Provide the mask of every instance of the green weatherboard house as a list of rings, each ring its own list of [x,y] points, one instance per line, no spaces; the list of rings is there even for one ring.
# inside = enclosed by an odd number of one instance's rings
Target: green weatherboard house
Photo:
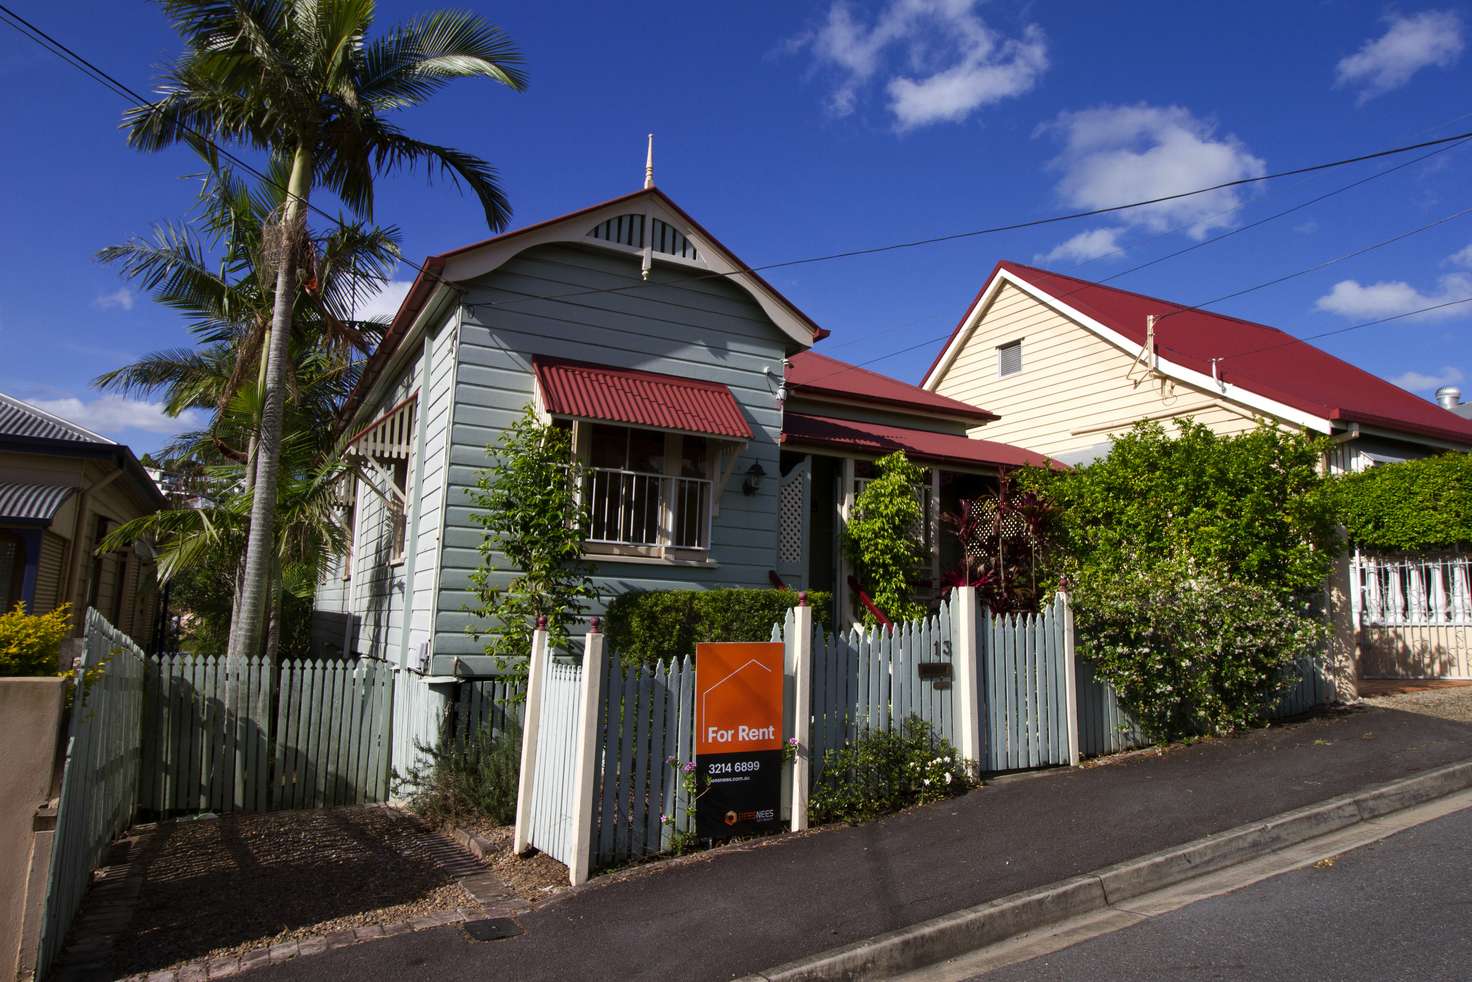
[[[481,529],[473,523],[467,496],[492,444],[526,407],[571,426],[576,456],[587,468],[591,534],[584,547],[604,601],[625,591],[669,588],[768,587],[778,580],[795,589],[834,590],[836,611],[852,610],[838,534],[877,457],[901,448],[927,468],[925,541],[930,559],[926,592],[938,591],[940,570],[957,561],[938,516],[993,485],[999,469],[1044,461],[1039,454],[966,436],[997,417],[985,410],[809,351],[828,333],[726,248],[651,181],[637,192],[427,259],[346,408],[347,430],[374,483],[360,480],[346,497],[353,528],[352,548],[318,587],[313,637],[318,653],[382,658],[428,681],[494,674],[496,666],[468,631]]]

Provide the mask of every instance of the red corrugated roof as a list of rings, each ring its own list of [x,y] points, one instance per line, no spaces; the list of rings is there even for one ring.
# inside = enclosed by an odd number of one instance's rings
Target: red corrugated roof
[[[810,351],[805,351],[792,356],[786,373],[789,386],[801,393],[818,397],[827,396],[881,403],[923,414],[943,414],[981,422],[996,420],[998,416],[988,410],[923,389],[884,375]]]
[[[786,444],[833,447],[882,455],[900,450],[917,459],[977,465],[1024,466],[1062,466],[1037,453],[1006,444],[960,436],[786,411],[784,415],[782,442]]]
[[[1000,262],[967,311],[967,315],[1003,269],[1138,344],[1145,344],[1146,315],[1173,315],[1157,321],[1156,334],[1159,356],[1187,368],[1210,376],[1214,357],[1222,380],[1322,419],[1355,422],[1472,445],[1472,422],[1272,327],[1225,315],[1185,308],[1180,304],[1009,261]],[[965,315],[931,367],[932,372],[966,321]]]
[[[725,385],[664,374],[534,356],[533,365],[544,409],[550,414],[703,434],[730,439],[750,439],[753,434],[734,396]]]

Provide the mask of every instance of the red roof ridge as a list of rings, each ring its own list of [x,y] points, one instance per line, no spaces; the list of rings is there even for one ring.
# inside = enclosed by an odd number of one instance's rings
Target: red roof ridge
[[[808,349],[789,359],[789,364],[823,362],[834,369],[808,381],[793,377],[789,370],[787,381],[792,388],[799,390],[846,393],[859,397],[909,407],[924,413],[946,412],[967,418],[988,422],[999,418],[996,414],[982,407],[930,391],[891,376]],[[898,387],[902,393],[887,394],[873,391],[851,391],[851,386],[842,386],[836,381],[855,374],[889,386]],[[829,379],[836,380],[830,384],[821,384]]]
[[[1137,344],[1144,344],[1147,315],[1156,304],[1164,316],[1157,324],[1156,341],[1166,361],[1202,376],[1218,374],[1222,383],[1321,421],[1364,422],[1400,433],[1427,436],[1458,445],[1472,445],[1472,422],[1285,331],[1270,325],[1014,261],[999,260],[926,371],[928,380],[935,372],[1003,271]]]

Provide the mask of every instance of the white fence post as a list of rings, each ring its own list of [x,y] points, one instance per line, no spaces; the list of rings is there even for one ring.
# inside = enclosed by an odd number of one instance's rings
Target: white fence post
[[[593,843],[592,836],[598,766],[597,753],[597,732],[603,664],[604,639],[599,618],[594,617],[586,637],[580,684],[581,694],[574,749],[571,849],[572,853],[569,865],[570,881],[575,886],[587,881],[591,867]]]
[[[1065,673],[1066,717],[1069,765],[1076,766],[1080,761],[1077,680],[1073,611],[1067,590],[1060,589],[1058,594],[1063,630],[1063,650],[1061,654]]]
[[[979,656],[977,640],[977,618],[978,604],[976,588],[962,585],[954,590],[952,600],[953,629],[952,634],[953,651],[952,655],[955,717],[955,730],[958,752],[963,759],[974,762],[979,769],[982,761],[979,679]]]
[[[519,856],[529,848],[535,781],[536,753],[538,742],[543,689],[548,665],[547,636],[545,618],[540,618],[533,634],[529,659],[528,682],[523,722],[523,740],[513,841],[513,852]]]
[[[796,833],[808,828],[808,806],[811,765],[811,722],[812,636],[812,611],[807,602],[807,593],[799,592],[799,602],[793,613],[793,624],[790,636],[786,639],[794,682],[794,714],[792,736],[796,743],[791,772],[792,791],[790,829]]]

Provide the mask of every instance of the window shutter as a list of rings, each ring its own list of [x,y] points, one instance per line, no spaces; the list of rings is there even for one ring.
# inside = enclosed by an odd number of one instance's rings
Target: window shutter
[[[998,376],[1006,376],[1020,372],[1022,367],[1022,359],[1021,340],[998,347]]]

